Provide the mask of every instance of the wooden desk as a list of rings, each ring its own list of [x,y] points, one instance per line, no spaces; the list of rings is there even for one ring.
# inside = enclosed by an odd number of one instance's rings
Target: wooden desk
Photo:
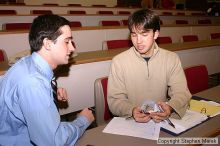
[[[157,145],[157,141],[150,140],[146,139],[124,136],[117,135],[104,133],[102,131],[105,127],[105,125],[99,127],[88,130],[85,133],[79,140],[76,144],[75,146],[84,146],[88,145],[101,146],[148,146],[146,145],[152,146]],[[214,137],[219,135],[220,133],[220,125],[218,124],[220,120],[220,115],[217,116],[211,119],[206,122],[199,125],[184,133],[177,137],[189,137],[187,138],[194,137]],[[219,102],[220,102],[220,85],[218,86],[199,93],[195,95]],[[160,133],[160,137],[173,137],[173,136],[162,131]]]
[[[0,76],[4,74],[9,68],[8,62],[0,62]]]

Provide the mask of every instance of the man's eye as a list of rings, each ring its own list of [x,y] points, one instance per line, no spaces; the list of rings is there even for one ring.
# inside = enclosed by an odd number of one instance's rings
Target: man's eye
[[[131,35],[132,37],[136,37],[138,35],[133,33]]]
[[[142,33],[142,36],[147,36],[149,34],[147,33]]]

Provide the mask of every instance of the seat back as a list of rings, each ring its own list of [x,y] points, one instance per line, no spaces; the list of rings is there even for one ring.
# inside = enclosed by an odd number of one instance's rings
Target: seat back
[[[8,14],[13,15],[11,14],[16,15],[17,14],[16,10],[0,10],[0,15],[6,15]]]
[[[176,22],[175,20],[176,24],[188,24],[188,21],[186,20],[176,20]]]
[[[99,11],[96,13],[101,14],[113,15],[113,11]]]
[[[125,20],[121,20],[121,24],[124,26],[128,26],[128,20],[127,19]]]
[[[52,11],[50,10],[31,10],[31,14],[52,14]]]
[[[116,20],[114,20],[116,21],[112,20],[107,21],[109,20],[102,20],[104,21],[100,21],[100,25],[103,26],[120,26],[120,22]]]
[[[4,50],[0,49],[0,62],[7,61],[8,60],[7,57],[6,52]]]
[[[210,36],[211,39],[220,39],[220,33],[211,33]]]
[[[209,19],[200,19],[202,20],[198,20],[198,24],[211,24],[211,20]]]
[[[182,36],[183,42],[187,42],[198,41],[198,36],[196,35],[184,35]]]
[[[68,11],[68,14],[86,14],[86,11],[76,10],[72,10]]]
[[[110,120],[113,116],[109,109],[107,101],[107,91],[108,77],[102,77],[104,78],[99,78],[95,80],[94,88],[95,98],[95,110],[96,122],[98,126],[104,124]]]
[[[83,5],[79,4],[67,4],[68,6],[81,7]]]
[[[188,87],[192,95],[193,94],[194,94],[204,90],[208,89],[208,73],[207,69],[205,65],[198,65],[190,67],[184,69],[185,74],[187,82]]]
[[[106,47],[108,50],[111,49],[125,48],[129,48],[133,45],[131,40],[127,39],[123,40],[110,40],[106,41]]]
[[[165,37],[158,37],[156,40],[157,44],[168,44],[172,43],[172,41],[171,37],[167,36],[163,36]]]
[[[73,27],[82,27],[82,25],[80,21],[72,21],[71,23],[70,21],[70,25],[71,29]]]
[[[129,11],[118,11],[118,14],[125,15],[130,15],[132,13]]]
[[[26,30],[30,28],[31,24],[32,23],[5,23],[7,24],[3,24],[3,30]]]

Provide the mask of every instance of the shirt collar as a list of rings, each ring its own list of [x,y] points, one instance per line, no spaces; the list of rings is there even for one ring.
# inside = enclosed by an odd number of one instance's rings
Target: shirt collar
[[[46,60],[39,55],[38,53],[34,52],[31,54],[31,57],[38,71],[42,74],[47,78],[50,80],[51,80],[54,74],[52,69]]]
[[[154,50],[153,55],[149,58],[154,58],[155,55],[159,52],[159,48],[157,44],[154,42],[152,46],[152,47]],[[133,47],[133,51],[134,51],[136,56],[144,61],[146,61],[142,58],[144,57],[136,50],[134,46]]]

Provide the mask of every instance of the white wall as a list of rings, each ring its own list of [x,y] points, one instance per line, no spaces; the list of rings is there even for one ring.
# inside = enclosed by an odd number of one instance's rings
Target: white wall
[[[109,7],[112,7],[116,5],[117,4],[117,0],[24,0],[24,3],[26,3],[26,5],[40,5],[44,3],[56,3],[60,5],[61,6],[66,6],[68,4],[81,4],[83,6],[90,6],[94,4],[100,4],[105,5]]]

